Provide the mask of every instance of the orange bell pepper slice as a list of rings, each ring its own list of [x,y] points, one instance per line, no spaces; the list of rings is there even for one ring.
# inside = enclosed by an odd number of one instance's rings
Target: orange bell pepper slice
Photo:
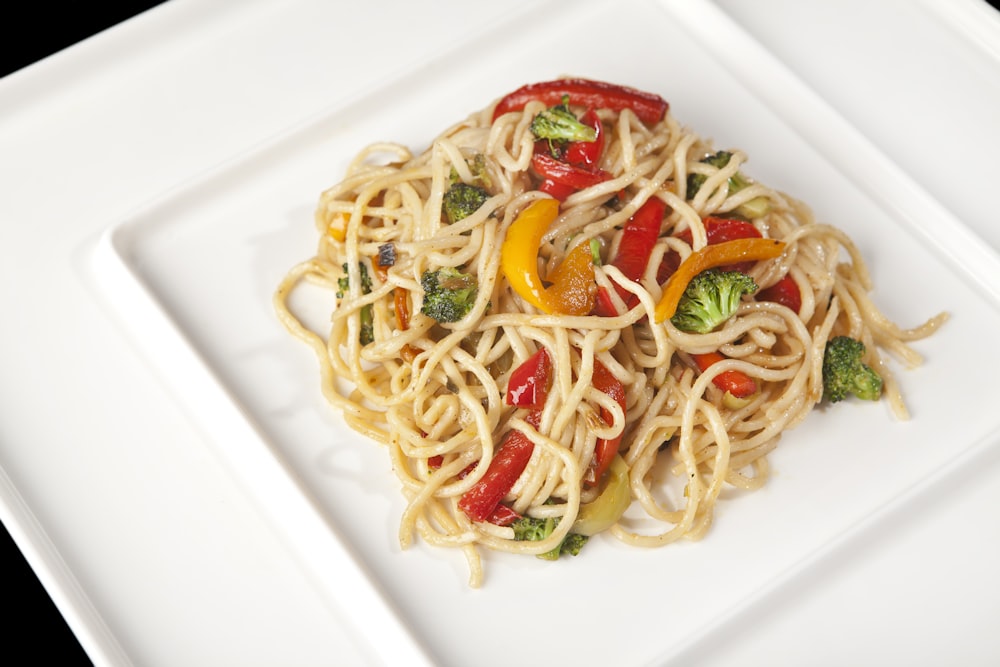
[[[594,280],[593,260],[589,247],[584,243],[573,249],[547,279],[550,285],[546,286],[538,272],[538,251],[543,237],[550,224],[558,216],[559,202],[554,199],[540,199],[529,205],[512,223],[501,247],[501,265],[503,272],[514,291],[531,304],[547,314],[586,315],[593,309],[597,289]]]
[[[778,257],[784,250],[786,244],[775,239],[753,238],[743,238],[706,246],[694,252],[685,259],[667,281],[654,313],[656,322],[661,323],[674,315],[676,308],[690,281],[698,274],[708,269],[744,261],[759,261]]]
[[[410,319],[408,290],[398,287],[393,290],[393,298],[395,318],[398,329],[404,331],[409,328]],[[381,263],[380,255],[376,253],[371,259],[375,273],[381,282],[385,282],[388,278],[388,266]],[[412,362],[418,353],[418,349],[406,343],[400,350],[401,358],[408,362]]]

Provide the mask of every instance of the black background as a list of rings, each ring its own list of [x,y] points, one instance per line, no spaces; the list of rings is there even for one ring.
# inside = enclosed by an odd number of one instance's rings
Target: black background
[[[57,2],[36,1],[19,5],[19,12],[9,11],[0,25],[0,77],[5,76],[163,2],[163,0],[137,0],[129,2],[114,2],[62,0]],[[50,662],[65,666],[91,664],[54,605],[6,531],[0,531],[0,557],[5,575],[4,599],[9,613],[4,629],[5,655],[29,655],[31,663],[42,664]],[[1000,0],[988,0],[991,5],[998,7]]]
[[[29,2],[15,3],[8,7],[0,23],[0,76],[4,76],[159,4],[165,0],[33,0]]]

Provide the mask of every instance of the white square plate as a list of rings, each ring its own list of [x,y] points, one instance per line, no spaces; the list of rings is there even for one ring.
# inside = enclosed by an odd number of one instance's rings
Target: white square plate
[[[994,444],[1000,420],[995,391],[981,369],[1000,369],[1000,352],[987,333],[1000,330],[1000,263],[974,238],[711,4],[701,1],[575,2],[572,13],[555,0],[539,4],[531,21],[499,25],[474,52],[453,53],[428,63],[419,75],[388,83],[349,106],[336,108],[169,194],[107,231],[94,263],[127,328],[264,512],[268,513],[321,587],[390,662],[452,664],[662,664],[785,584],[821,557],[833,557],[858,528],[906,511],[906,499],[952,468]],[[270,296],[284,273],[315,250],[312,211],[320,191],[341,178],[348,160],[367,143],[391,139],[419,149],[447,126],[520,84],[571,74],[624,83],[666,96],[676,117],[722,147],[739,147],[749,154],[748,174],[810,203],[820,218],[849,232],[871,265],[876,301],[893,320],[909,327],[944,309],[953,317],[937,335],[916,345],[928,362],[916,371],[897,370],[913,420],[895,422],[885,404],[850,403],[817,412],[784,439],[771,459],[774,475],[764,490],[723,501],[706,539],[650,551],[628,547],[596,537],[580,557],[552,563],[507,555],[487,555],[484,588],[470,590],[462,554],[421,545],[401,553],[396,530],[404,504],[385,452],[350,431],[321,398],[312,353],[290,338],[275,319]]]

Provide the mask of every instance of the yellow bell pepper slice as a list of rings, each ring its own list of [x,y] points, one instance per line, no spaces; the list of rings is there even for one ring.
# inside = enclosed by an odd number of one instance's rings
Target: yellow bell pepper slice
[[[347,229],[350,218],[349,214],[341,212],[334,215],[328,224],[327,230],[330,236],[335,240],[339,242],[345,242]]]
[[[592,254],[588,245],[582,244],[573,249],[548,278],[551,285],[546,286],[538,272],[538,251],[545,232],[558,215],[559,203],[556,199],[540,199],[529,205],[512,223],[501,247],[501,266],[504,274],[515,293],[546,314],[585,315],[592,310],[596,296]]]
[[[690,254],[669,278],[654,312],[656,322],[661,323],[674,315],[676,308],[688,285],[695,276],[705,270],[744,261],[760,261],[777,257],[784,251],[785,243],[774,239],[756,238],[742,238],[716,244],[708,245]]]

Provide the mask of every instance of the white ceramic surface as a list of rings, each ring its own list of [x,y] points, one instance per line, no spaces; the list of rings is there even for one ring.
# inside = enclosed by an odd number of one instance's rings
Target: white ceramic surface
[[[625,2],[641,22],[608,38],[614,49],[542,53],[541,43],[562,31],[597,35],[617,19],[598,3],[588,3],[568,21],[549,3],[538,21],[488,5],[387,3],[339,10],[318,2],[217,4],[175,0],[141,20],[0,83],[0,167],[11,188],[3,200],[3,302],[14,323],[0,330],[3,405],[13,407],[0,428],[4,516],[97,662],[110,664],[362,664],[399,657],[359,638],[345,589],[369,604],[362,617],[383,615],[382,599],[353,577],[341,583],[304,546],[342,559],[341,543],[358,553],[400,621],[438,663],[467,664],[486,620],[513,608],[518,594],[543,597],[524,583],[544,571],[547,600],[578,609],[592,603],[574,583],[580,575],[616,573],[600,583],[600,602],[620,605],[611,642],[576,642],[552,658],[580,655],[582,664],[684,663],[814,664],[890,656],[915,665],[961,654],[971,664],[1000,656],[996,638],[980,629],[996,614],[994,562],[998,529],[979,508],[997,497],[995,392],[979,370],[997,365],[982,336],[997,325],[997,257],[977,242],[987,207],[963,197],[970,214],[936,204],[976,180],[948,171],[930,177],[886,149],[917,131],[883,122],[877,88],[869,109],[837,103],[863,76],[839,79],[819,53],[784,35],[802,34],[779,2],[764,1],[743,22],[789,65],[782,68],[711,4]],[[347,152],[385,135],[416,145],[459,114],[524,81],[572,70],[650,88],[669,97],[679,118],[719,141],[747,148],[754,174],[801,196],[856,237],[873,264],[880,302],[898,319],[911,322],[943,306],[956,315],[940,336],[920,346],[928,366],[901,376],[915,421],[896,425],[881,406],[859,408],[849,424],[831,410],[788,436],[774,462],[779,473],[766,490],[725,507],[708,540],[681,548],[638,554],[604,542],[566,567],[491,557],[484,591],[466,591],[460,558],[421,547],[399,554],[392,537],[401,504],[380,453],[328,438],[338,422],[318,402],[310,360],[268,319],[267,294],[282,269],[311,249],[309,211],[318,188],[338,176]],[[944,5],[870,2],[873,25],[905,25],[906,33],[883,31],[874,47],[859,37],[854,55],[885,49],[885,40],[923,41],[943,60],[956,39]],[[361,477],[381,531],[369,531],[370,518],[340,509],[361,493]],[[459,43],[423,38],[455,15],[466,28]],[[593,616],[560,615],[558,627],[582,637],[594,634]],[[880,300],[913,288],[905,270],[917,262],[920,300]],[[971,120],[952,130],[963,142],[994,134]],[[996,91],[954,85],[978,104],[996,104]],[[841,465],[848,451],[869,463],[862,468]],[[358,26],[379,26],[378,49]],[[798,72],[821,97],[802,89],[788,71]],[[922,629],[901,643],[898,627]],[[899,619],[873,632],[874,619]],[[415,100],[405,113],[391,103]]]

